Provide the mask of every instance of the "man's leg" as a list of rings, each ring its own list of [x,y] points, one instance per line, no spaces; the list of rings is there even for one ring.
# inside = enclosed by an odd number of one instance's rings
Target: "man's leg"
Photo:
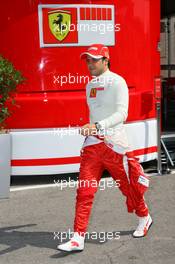
[[[99,144],[88,146],[83,149],[81,155],[81,159],[79,179],[79,185],[77,191],[76,204],[75,208],[74,231],[74,235],[72,239],[68,242],[64,244],[58,246],[58,249],[68,251],[79,250],[83,250],[84,246],[84,235],[87,229],[90,214],[95,194],[98,188],[99,181],[101,177],[103,171],[103,167],[100,156],[101,146],[101,142]]]
[[[128,171],[130,178],[130,196],[132,196],[133,197],[136,204],[135,208],[135,212],[138,217],[139,222],[137,227],[134,233],[133,232],[133,237],[137,238],[142,237],[146,235],[153,222],[151,216],[150,216],[148,208],[145,202],[144,195],[145,191],[148,189],[149,185],[149,180],[147,176],[145,175],[142,167],[139,163],[137,159],[133,156],[133,153],[127,153],[126,155],[127,157]]]
[[[124,164],[124,156],[121,154],[115,152],[110,148],[106,146],[106,153],[104,161],[105,170],[106,168],[110,174],[115,181],[116,181],[117,185],[122,193],[126,198],[126,203],[128,211],[129,212],[134,212],[135,207],[135,203],[131,196],[130,195],[130,187],[129,176],[125,169]]]
[[[77,190],[76,205],[74,225],[74,231],[77,232],[81,233],[85,233],[87,228],[90,214],[94,198],[94,196],[98,188],[99,181],[101,177],[103,170],[103,166],[100,157],[100,147],[101,143],[96,145],[85,147],[81,156],[80,174],[79,177],[79,186]]]
[[[104,167],[108,170],[115,181],[119,182],[121,192],[126,196],[126,201],[128,212],[135,212],[139,219],[139,224],[136,230],[133,234],[134,237],[138,237],[145,236],[148,230],[152,223],[152,220],[148,212],[148,208],[145,202],[144,197],[140,190],[145,188],[138,184],[138,179],[141,173],[143,174],[142,168],[136,159],[133,159],[132,162],[128,160],[128,157],[124,155],[116,153],[108,147],[104,161]]]

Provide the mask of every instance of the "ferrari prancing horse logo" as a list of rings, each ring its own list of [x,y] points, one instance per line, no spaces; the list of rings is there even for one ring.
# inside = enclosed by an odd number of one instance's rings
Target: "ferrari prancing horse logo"
[[[90,94],[90,98],[95,97],[96,97],[97,92],[96,88],[91,88]]]
[[[57,10],[55,11],[48,12],[49,26],[50,30],[57,40],[61,41],[66,38],[70,30],[71,19],[71,15],[70,12],[61,10],[62,11]]]

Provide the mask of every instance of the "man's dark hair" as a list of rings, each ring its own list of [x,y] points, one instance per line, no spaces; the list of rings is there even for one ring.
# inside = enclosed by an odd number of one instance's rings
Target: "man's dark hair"
[[[110,70],[110,61],[108,59],[108,64],[107,65]],[[103,61],[107,58],[105,57],[103,57],[102,60]]]

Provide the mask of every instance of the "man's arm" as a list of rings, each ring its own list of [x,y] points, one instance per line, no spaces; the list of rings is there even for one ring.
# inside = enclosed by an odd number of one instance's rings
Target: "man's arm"
[[[125,121],[128,115],[128,88],[126,83],[123,78],[122,80],[118,81],[120,82],[114,81],[113,84],[114,86],[111,92],[113,92],[115,97],[115,105],[116,111],[110,116],[98,122],[103,129],[106,129],[114,126]]]

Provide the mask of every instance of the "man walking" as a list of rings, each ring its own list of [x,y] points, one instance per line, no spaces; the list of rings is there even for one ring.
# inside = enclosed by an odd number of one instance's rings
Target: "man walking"
[[[87,84],[86,89],[87,102],[89,107],[90,117],[90,123],[85,125],[80,129],[80,133],[86,137],[83,146],[81,153],[81,163],[80,168],[79,183],[85,181],[85,185],[79,184],[77,192],[74,226],[74,234],[70,241],[58,246],[58,250],[71,251],[84,249],[84,238],[87,228],[90,214],[95,194],[97,190],[97,185],[90,184],[95,181],[99,183],[102,174],[105,169],[108,170],[115,181],[119,181],[119,187],[123,195],[126,196],[126,203],[128,212],[134,212],[138,217],[138,225],[132,236],[136,238],[142,237],[146,235],[152,223],[151,217],[144,199],[144,193],[148,187],[149,183],[148,177],[144,175],[142,168],[133,154],[129,147],[125,130],[124,123],[128,114],[128,88],[124,79],[120,76],[110,71],[110,62],[109,51],[107,47],[101,44],[94,44],[89,47],[87,51],[81,54],[81,59],[85,59],[92,78],[92,80]]]

